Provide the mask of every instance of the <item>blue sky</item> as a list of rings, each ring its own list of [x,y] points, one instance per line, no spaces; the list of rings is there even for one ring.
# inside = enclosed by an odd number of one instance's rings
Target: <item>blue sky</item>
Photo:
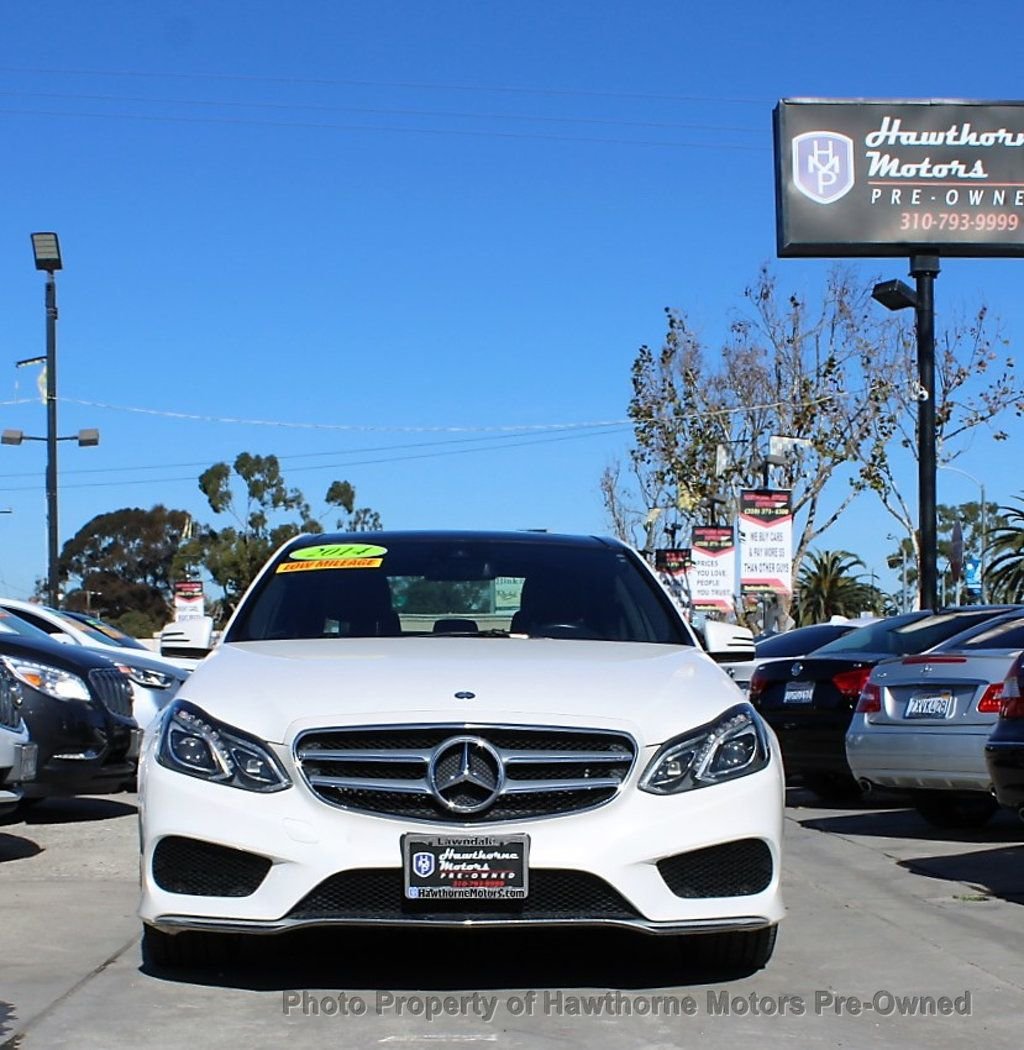
[[[46,421],[31,369],[15,370],[14,361],[44,352],[43,276],[33,269],[29,232],[57,230],[66,266],[58,276],[60,434],[98,426],[99,448],[60,445],[61,542],[98,512],[161,502],[213,521],[195,480],[203,467],[244,450],[279,455],[287,478],[318,506],[331,479],[348,478],[389,527],[541,527],[569,531],[609,531],[597,486],[601,471],[628,449],[629,370],[638,345],[662,340],[664,306],[679,306],[714,345],[762,261],[773,261],[784,285],[817,288],[828,261],[776,260],[770,114],[779,97],[1017,97],[1024,39],[1018,31],[1019,1],[993,0],[976,16],[952,0],[831,6],[803,3],[440,2],[96,2],[55,1],[47,5],[6,4],[0,17],[0,426],[43,435]],[[0,449],[0,587],[20,598],[45,571],[44,445]],[[947,260],[936,288],[939,316],[986,300],[1014,343],[1024,332],[1017,260]],[[851,548],[882,574],[892,524],[866,496],[820,546]],[[1022,488],[1012,467],[1022,425],[1014,420],[1005,446],[977,440],[957,465],[985,481],[988,498],[1005,503]],[[939,477],[940,503],[976,499],[973,483],[948,471]],[[864,278],[907,276],[899,259],[859,262]]]

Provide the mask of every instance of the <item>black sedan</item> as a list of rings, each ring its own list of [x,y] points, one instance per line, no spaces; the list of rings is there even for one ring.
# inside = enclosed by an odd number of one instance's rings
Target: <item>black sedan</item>
[[[1024,820],[1024,656],[1018,655],[1010,670],[1003,687],[1000,716],[986,746],[985,752],[986,762],[997,798],[1000,803],[1015,810]]]
[[[787,777],[797,779],[824,799],[854,797],[860,792],[847,763],[844,739],[863,687],[875,665],[886,659],[925,652],[948,638],[1013,606],[969,606],[936,611],[924,610],[884,619],[857,629],[821,647],[802,659],[780,661],[757,667],[751,680],[750,699],[779,736]]]
[[[36,780],[24,783],[24,799],[115,792],[130,784],[135,776],[140,733],[132,714],[132,693],[130,679],[110,659],[82,647],[65,645],[6,630],[0,633],[0,662],[18,684],[22,715],[38,748]]]

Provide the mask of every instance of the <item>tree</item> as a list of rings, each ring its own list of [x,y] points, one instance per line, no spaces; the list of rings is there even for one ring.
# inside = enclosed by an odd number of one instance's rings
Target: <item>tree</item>
[[[220,529],[206,526],[183,548],[176,563],[179,570],[188,565],[202,565],[224,592],[220,610],[222,620],[228,615],[268,558],[283,543],[302,532],[319,533],[325,530],[320,521],[312,516],[311,508],[300,490],[286,487],[276,455],[263,456],[244,452],[237,456],[232,465],[222,462],[215,463],[200,475],[199,486],[214,513],[232,516],[237,524]],[[355,507],[356,489],[347,481],[333,481],[327,491],[324,503],[341,511],[335,526],[350,531],[365,531],[381,528],[380,517],[374,510]]]
[[[1020,602],[1024,596],[1024,497],[1014,497],[1018,505],[998,508],[1002,516],[994,529],[988,533],[987,563],[985,575],[986,589],[990,600],[1002,602]]]
[[[833,615],[852,617],[879,607],[880,594],[875,587],[864,583],[854,571],[856,567],[864,567],[862,560],[846,550],[809,552],[798,578],[794,603],[795,618],[799,625],[827,622]]]
[[[171,617],[172,563],[190,518],[186,511],[168,509],[158,504],[149,510],[126,508],[98,515],[89,521],[64,545],[58,564],[59,576],[67,591],[65,603],[70,610],[97,612],[121,627],[130,615],[134,629],[149,633],[158,630]]]
[[[667,526],[704,523],[723,498],[726,515],[734,513],[739,490],[764,485],[770,435],[799,439],[773,477],[776,484],[792,490],[794,516],[800,525],[795,541],[794,570],[797,574],[808,547],[831,527],[859,493],[872,490],[909,535],[914,523],[898,488],[894,444],[915,453],[916,359],[913,332],[871,300],[872,282],[862,285],[847,268],[833,267],[817,304],[781,291],[767,266],[744,292],[745,310],[731,325],[722,349],[712,354],[682,311],[667,309],[667,334],[659,352],[642,345],[633,364],[630,410],[635,442],[628,456],[632,475],[624,482],[619,465],[606,468],[600,487],[613,528],[621,538],[650,549]],[[956,325],[942,337],[937,388],[937,438],[946,462],[956,457],[956,440],[1008,410],[1021,414],[1024,398],[1008,358],[1000,362],[983,308],[969,325]]]

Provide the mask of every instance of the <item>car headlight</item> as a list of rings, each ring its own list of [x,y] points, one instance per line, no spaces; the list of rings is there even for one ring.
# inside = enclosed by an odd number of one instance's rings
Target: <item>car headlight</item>
[[[178,684],[178,679],[172,674],[124,663],[119,661],[117,665],[122,672],[126,674],[133,683],[145,688],[163,690],[171,688]]]
[[[639,787],[645,791],[657,794],[672,794],[716,784],[750,774],[762,769],[768,764],[770,756],[768,741],[759,717],[749,704],[740,704],[729,709],[715,721],[668,742],[658,751],[640,780]]]
[[[65,700],[90,701],[91,697],[85,681],[77,675],[54,666],[34,662],[11,656],[3,656],[3,663],[19,681],[55,699]]]
[[[265,744],[237,729],[219,722],[194,705],[179,700],[171,706],[162,721],[157,760],[161,765],[187,775],[241,789],[260,792],[272,792],[288,788],[292,783],[276,758]]]

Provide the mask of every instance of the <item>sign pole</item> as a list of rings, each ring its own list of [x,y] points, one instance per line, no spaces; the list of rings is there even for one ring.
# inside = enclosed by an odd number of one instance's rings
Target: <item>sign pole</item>
[[[910,275],[916,279],[916,300],[915,304],[918,376],[918,461],[920,572],[919,579],[920,608],[933,610],[937,606],[936,441],[934,281],[940,271],[938,255],[913,255],[910,264]]]

